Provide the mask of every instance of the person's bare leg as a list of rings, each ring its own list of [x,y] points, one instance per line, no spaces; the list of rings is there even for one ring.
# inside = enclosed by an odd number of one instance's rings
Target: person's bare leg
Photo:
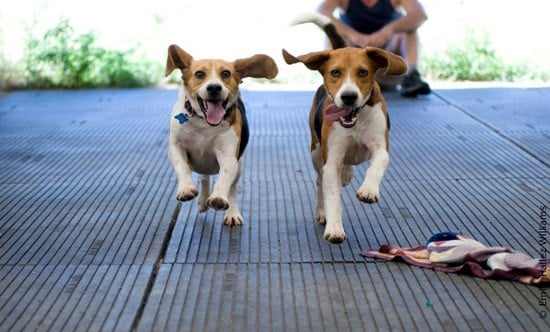
[[[385,50],[401,56],[406,60],[406,56],[404,56],[405,46],[404,48],[405,40],[405,35],[401,33],[402,34],[394,34],[387,43],[384,47]],[[402,83],[403,77],[401,76],[385,76],[382,74],[384,71],[383,69],[376,72],[375,78],[383,89],[391,91],[396,89],[398,85]]]
[[[404,55],[405,53],[405,59],[409,66],[409,68],[416,68],[417,63],[418,59],[418,49],[419,41],[418,34],[415,32],[405,33],[403,42],[401,46],[405,50]]]
[[[419,57],[419,39],[417,31],[414,31],[403,34],[400,46],[404,58],[408,65],[408,71],[401,84],[401,88],[400,92],[403,97],[415,97],[419,95],[424,95],[429,94],[431,90],[428,84],[422,80],[417,68],[417,64]]]
[[[407,58],[406,53],[407,49],[405,47],[405,34],[403,33],[399,33],[397,34],[393,34],[388,42],[384,47],[385,50],[401,56],[406,60]]]

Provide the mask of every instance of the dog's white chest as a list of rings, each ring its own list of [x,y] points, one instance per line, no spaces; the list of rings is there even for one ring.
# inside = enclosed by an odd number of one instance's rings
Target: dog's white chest
[[[372,107],[368,107],[362,110],[358,115],[358,123],[352,128],[347,129],[340,126],[336,129],[336,134],[348,142],[344,159],[344,163],[354,165],[359,164],[371,158],[372,152],[386,146],[387,119],[381,109],[381,104],[379,103]]]
[[[209,126],[201,119],[190,118],[187,122],[181,124],[176,121],[171,121],[170,132],[171,140],[177,148],[182,150],[186,155],[190,166],[193,171],[202,174],[215,174],[219,172],[218,155],[225,153],[236,153],[233,151],[225,151],[225,148],[227,140],[235,140],[236,136],[226,122],[216,127]]]

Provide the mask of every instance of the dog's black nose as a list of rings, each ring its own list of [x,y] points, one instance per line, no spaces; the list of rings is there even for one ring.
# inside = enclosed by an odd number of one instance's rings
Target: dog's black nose
[[[221,91],[222,90],[222,86],[219,84],[208,84],[206,88],[210,96],[217,96]]]
[[[358,97],[357,93],[353,92],[344,92],[343,94],[342,92],[341,98],[343,102],[346,106],[352,106],[356,101]]]

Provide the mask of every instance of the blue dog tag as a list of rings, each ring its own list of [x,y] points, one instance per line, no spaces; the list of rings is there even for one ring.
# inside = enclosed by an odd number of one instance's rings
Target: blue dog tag
[[[183,124],[189,120],[188,116],[187,115],[183,113],[179,113],[179,114],[175,116],[175,120],[176,119],[178,120],[180,124]]]

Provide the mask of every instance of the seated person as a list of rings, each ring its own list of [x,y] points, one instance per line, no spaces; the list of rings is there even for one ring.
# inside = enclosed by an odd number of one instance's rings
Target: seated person
[[[363,48],[369,46],[382,48],[402,56],[408,64],[409,68],[407,75],[402,79],[400,92],[403,97],[414,97],[429,94],[431,90],[428,84],[422,80],[417,69],[419,39],[417,30],[428,17],[418,0],[324,0],[318,9],[319,12],[331,18],[337,30],[347,42],[351,46]],[[332,15],[337,7],[342,11],[339,19]],[[403,14],[399,9],[404,10]]]

